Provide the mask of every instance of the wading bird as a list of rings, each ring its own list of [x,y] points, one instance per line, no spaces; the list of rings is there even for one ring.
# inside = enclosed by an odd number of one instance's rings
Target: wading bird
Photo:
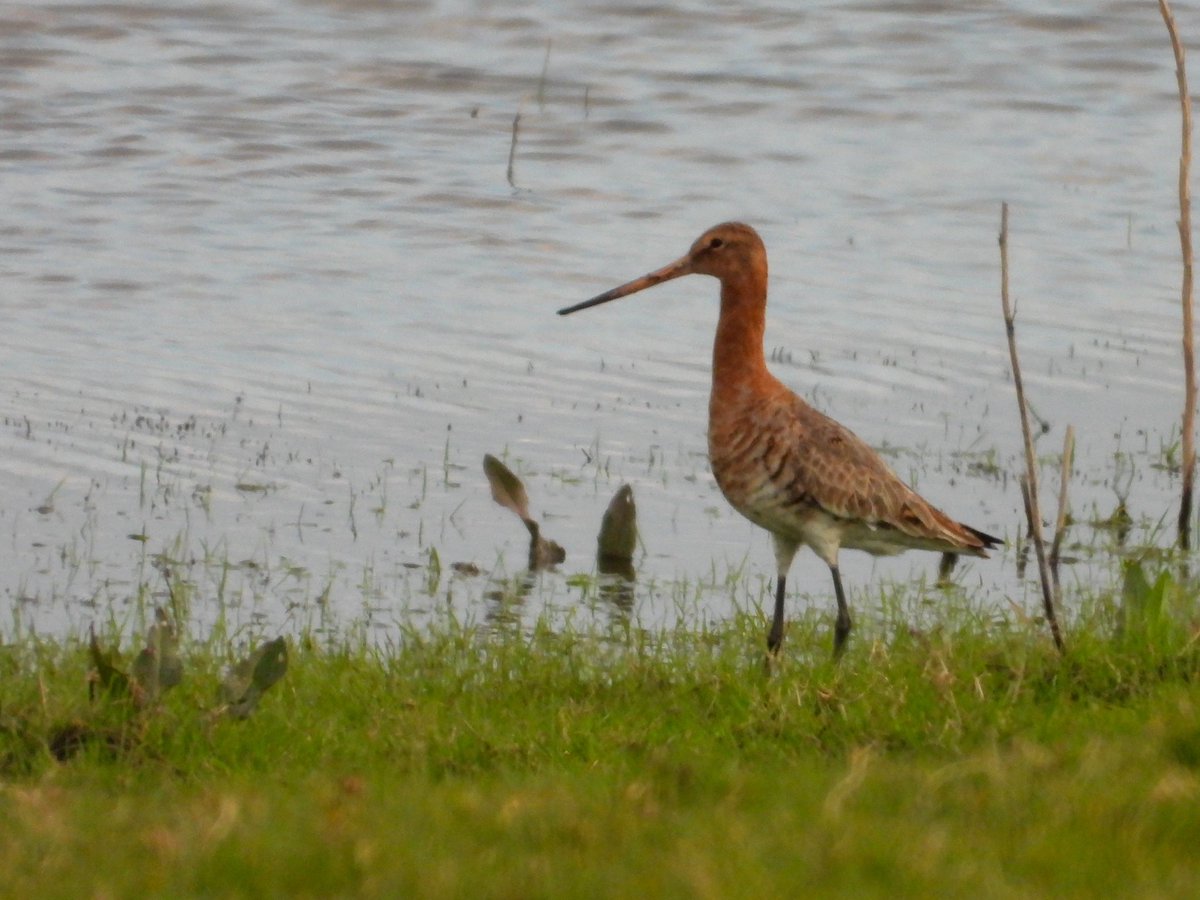
[[[581,303],[558,311],[563,316],[690,274],[710,275],[721,281],[720,312],[714,344],[708,432],[709,457],[715,481],[733,508],[772,535],[777,568],[774,616],[768,639],[769,652],[776,654],[783,640],[786,574],[799,547],[806,544],[829,566],[837,602],[834,655],[842,653],[852,625],[838,566],[840,548],[861,550],[874,554],[893,554],[911,548],[984,557],[1000,540],[948,517],[907,486],[866,443],[834,420],[812,408],[768,371],[763,354],[768,272],[766,250],[757,232],[743,223],[718,224],[699,237],[684,256],[666,266]]]

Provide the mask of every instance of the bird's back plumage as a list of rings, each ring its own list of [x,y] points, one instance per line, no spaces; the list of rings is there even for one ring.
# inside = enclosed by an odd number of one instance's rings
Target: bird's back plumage
[[[773,533],[811,547],[825,558],[839,547],[878,553],[894,553],[913,548],[984,556],[996,539],[962,525],[928,503],[901,480],[871,447],[844,426],[810,406],[771,376],[754,395],[724,407],[717,396],[710,406],[709,450],[714,476],[723,493],[738,512]]]

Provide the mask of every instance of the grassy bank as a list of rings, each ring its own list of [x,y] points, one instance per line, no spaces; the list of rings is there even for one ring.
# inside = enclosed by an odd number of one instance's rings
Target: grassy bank
[[[437,630],[389,650],[292,645],[290,669],[250,718],[239,721],[211,712],[226,658],[219,648],[184,642],[185,679],[152,709],[87,696],[88,653],[82,643],[24,644],[0,651],[0,892],[8,896],[630,896],[961,895],[981,896],[1192,895],[1200,878],[1200,687],[1200,655],[1185,625],[1151,635],[1099,602],[1091,618],[1073,624],[1069,658],[1060,661],[1038,624],[948,613],[931,632],[913,632],[903,612],[860,630],[840,665],[829,661],[827,616],[793,620],[783,660],[768,674],[760,657],[764,624],[757,616],[666,633]],[[85,736],[58,762],[49,748],[65,727]]]

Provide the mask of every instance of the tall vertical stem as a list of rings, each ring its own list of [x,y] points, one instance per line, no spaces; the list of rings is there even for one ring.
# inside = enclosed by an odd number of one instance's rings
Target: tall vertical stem
[[[1183,262],[1182,304],[1185,399],[1182,427],[1182,493],[1178,524],[1178,543],[1181,550],[1189,550],[1195,457],[1194,437],[1197,394],[1194,356],[1192,235],[1190,211],[1191,105],[1187,82],[1185,56],[1172,11],[1167,0],[1159,0],[1160,11],[1169,32],[1176,63],[1176,73],[1181,109],[1181,150],[1179,166],[1179,193],[1180,215],[1178,224]]]
[[[1001,298],[1024,445],[1027,469],[1021,483],[1030,536],[1033,541],[1039,569],[1045,615],[1055,644],[1060,652],[1065,651],[1051,590],[1051,582],[1039,511],[1037,466],[1020,368],[1015,335],[1015,313],[1010,302],[1007,253],[1008,239],[1008,203],[1003,203],[999,241],[1001,261]]]

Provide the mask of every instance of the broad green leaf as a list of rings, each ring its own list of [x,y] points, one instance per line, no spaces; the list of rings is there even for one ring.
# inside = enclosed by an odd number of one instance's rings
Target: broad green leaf
[[[230,669],[220,687],[220,697],[232,717],[242,719],[253,713],[263,693],[277,682],[286,672],[288,660],[286,640],[281,637],[264,643]]]
[[[159,677],[160,687],[165,690],[178,685],[182,680],[183,667],[179,652],[179,635],[175,624],[164,608],[156,607],[156,622],[151,631],[156,630],[159,650]]]
[[[262,645],[256,654],[257,658],[253,672],[253,684],[260,692],[264,692],[280,680],[287,671],[288,661],[288,653],[286,641],[283,637],[279,637],[274,640]]]
[[[1122,637],[1137,644],[1167,650],[1190,639],[1189,631],[1176,612],[1178,585],[1168,569],[1163,568],[1151,584],[1141,561],[1129,560],[1124,563],[1119,629]]]
[[[131,673],[138,690],[135,694],[142,705],[152,703],[166,690],[178,684],[182,677],[182,663],[178,654],[178,641],[177,632],[166,611],[161,606],[155,609],[155,621],[148,630],[145,646],[134,660]]]
[[[440,581],[442,570],[439,555],[436,548],[431,546],[429,552],[429,559],[426,572],[426,591],[431,595],[436,594]]]
[[[139,705],[147,705],[153,703],[158,697],[161,691],[159,672],[159,656],[158,649],[151,642],[139,652],[132,665],[130,672],[135,689],[135,698]]]
[[[115,651],[104,651],[100,646],[93,627],[90,632],[89,652],[92,663],[91,681],[93,685],[98,683],[102,691],[111,695],[128,695],[130,691],[130,680],[128,675],[117,667],[116,663],[119,659]]]

